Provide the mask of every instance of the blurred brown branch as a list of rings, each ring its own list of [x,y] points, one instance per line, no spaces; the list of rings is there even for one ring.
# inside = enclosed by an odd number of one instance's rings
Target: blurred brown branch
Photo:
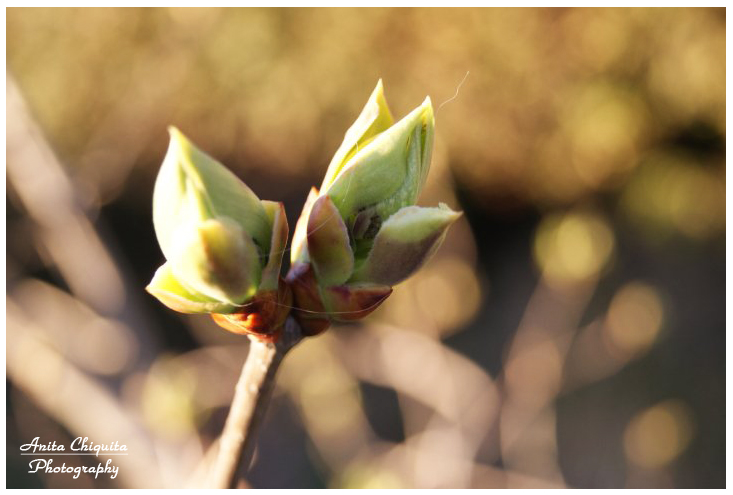
[[[118,441],[127,444],[135,453],[115,461],[123,465],[121,483],[130,486],[164,486],[172,479],[181,479],[182,466],[167,461],[177,455],[172,444],[151,434],[123,408],[121,402],[108,385],[103,385],[90,374],[108,375],[108,381],[124,383],[136,367],[149,365],[157,350],[145,316],[137,305],[135,295],[130,295],[122,271],[81,204],[72,179],[58,160],[31,116],[12,77],[7,75],[8,126],[7,131],[7,165],[8,181],[33,223],[41,253],[48,253],[51,262],[71,288],[72,295],[38,281],[27,279],[16,280],[8,295],[8,372],[12,382],[25,392],[41,408],[69,429],[98,443]]]
[[[98,382],[67,361],[65,357],[46,342],[44,329],[37,327],[31,316],[25,313],[9,299],[7,303],[7,370],[9,379],[22,390],[44,411],[77,435],[90,437],[97,444],[111,444],[117,441],[128,446],[130,454],[112,458],[120,467],[120,482],[126,487],[164,487],[163,477],[153,443],[144,429],[130,418],[128,412],[122,409],[117,398]],[[166,455],[174,455],[169,451]]]

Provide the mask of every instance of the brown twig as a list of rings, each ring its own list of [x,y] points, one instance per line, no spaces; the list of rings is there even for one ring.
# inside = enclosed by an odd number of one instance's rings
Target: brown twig
[[[251,347],[237,384],[229,413],[219,443],[219,450],[210,476],[210,486],[216,488],[233,488],[237,479],[237,473],[240,466],[248,467],[254,449],[257,429],[265,413],[275,382],[276,372],[285,354],[304,337],[298,323],[290,316],[286,322],[281,336],[276,343],[265,343],[251,336]]]

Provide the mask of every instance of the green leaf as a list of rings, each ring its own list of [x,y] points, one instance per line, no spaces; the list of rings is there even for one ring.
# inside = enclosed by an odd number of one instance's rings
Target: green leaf
[[[244,303],[254,295],[259,285],[261,274],[261,263],[258,250],[248,234],[233,220],[224,217],[215,219],[208,219],[186,230],[179,230],[174,240],[175,248],[169,261],[174,276],[189,288],[208,297],[235,305]]]
[[[368,257],[359,264],[349,282],[367,282],[392,286],[406,279],[423,265],[440,246],[450,225],[458,219],[462,213],[456,212],[442,204],[438,207],[426,208],[411,206],[402,208],[385,222],[376,236]]]
[[[312,187],[301,211],[301,213],[296,223],[291,244],[291,266],[300,263],[309,263],[309,257],[307,247],[307,229],[308,221],[313,204],[319,196],[316,188]]]
[[[236,306],[213,299],[204,295],[188,289],[177,280],[173,274],[171,269],[169,263],[165,263],[156,272],[151,282],[146,288],[147,291],[169,308],[179,312],[192,314],[201,313],[232,313],[236,308]]]
[[[270,252],[265,266],[262,271],[262,275],[259,290],[263,291],[274,290],[278,289],[283,256],[286,250],[288,235],[288,224],[283,203],[263,200],[262,204],[267,214],[270,221],[272,234]]]
[[[318,281],[321,286],[339,285],[346,281],[351,275],[354,264],[354,259],[350,244],[349,233],[338,211],[328,196],[320,196],[313,205],[309,217],[307,228],[307,239],[309,256]]]

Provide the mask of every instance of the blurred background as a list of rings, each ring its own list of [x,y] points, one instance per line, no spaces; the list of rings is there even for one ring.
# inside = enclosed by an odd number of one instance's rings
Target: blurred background
[[[150,220],[153,183],[167,146],[166,126],[172,124],[241,177],[261,198],[285,202],[291,230],[311,185],[319,185],[329,160],[380,77],[395,117],[402,116],[430,95],[437,108],[434,162],[420,205],[443,203],[466,212],[434,259],[362,324],[336,327],[299,345],[284,362],[246,483],[254,487],[725,487],[725,9],[40,9],[8,8],[7,13],[6,380],[7,487],[151,487],[196,485],[224,419],[249,342],[216,327],[208,317],[179,315],[167,309],[142,290],[163,260]],[[120,469],[118,478],[30,473],[18,447],[36,438],[68,446],[76,436],[128,445],[129,456],[111,458]],[[97,465],[97,458],[67,456],[67,466]]]

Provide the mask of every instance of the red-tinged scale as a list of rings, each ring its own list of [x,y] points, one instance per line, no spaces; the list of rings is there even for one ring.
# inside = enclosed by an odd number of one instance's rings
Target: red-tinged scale
[[[241,335],[252,335],[265,342],[277,342],[288,314],[291,308],[292,298],[290,288],[281,279],[278,291],[269,291],[257,295],[253,301],[243,307],[235,313],[227,314],[212,313],[213,320],[221,327],[233,333]]]

